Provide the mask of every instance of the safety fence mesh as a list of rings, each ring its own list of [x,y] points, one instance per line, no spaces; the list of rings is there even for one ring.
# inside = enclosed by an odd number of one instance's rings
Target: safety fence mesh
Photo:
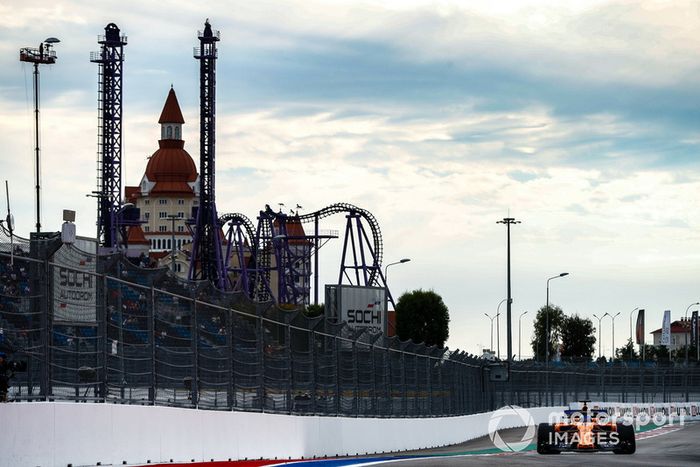
[[[391,417],[453,416],[491,410],[507,404],[524,406],[559,405],[585,398],[618,402],[677,402],[700,399],[700,368],[654,365],[570,366],[516,362],[507,381],[497,382],[493,363],[462,352],[413,343],[279,309],[271,303],[253,303],[241,294],[219,292],[207,284],[181,281],[163,269],[142,269],[119,255],[98,257],[55,241],[13,242],[12,248],[0,237],[0,348],[13,360],[27,362],[26,371],[16,372],[10,380],[10,400],[60,400],[106,402],[302,414]]]

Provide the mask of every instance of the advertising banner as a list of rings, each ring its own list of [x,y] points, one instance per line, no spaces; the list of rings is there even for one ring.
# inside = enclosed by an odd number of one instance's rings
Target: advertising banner
[[[330,317],[335,319],[339,322],[345,322],[352,328],[373,328],[379,331],[387,332],[387,298],[386,289],[381,287],[368,287],[337,285],[326,285],[326,305]]]
[[[645,333],[645,309],[640,309],[637,316],[636,331],[636,343],[640,345],[644,345]]]
[[[671,342],[671,316],[670,318],[671,310],[665,310],[664,313],[661,336],[660,345],[670,346]]]
[[[53,278],[53,321],[65,322],[96,323],[96,295],[97,289],[96,264],[95,257],[80,250],[68,244],[64,244],[53,256]]]
[[[691,319],[691,347],[697,347],[698,343],[698,310],[693,311]]]

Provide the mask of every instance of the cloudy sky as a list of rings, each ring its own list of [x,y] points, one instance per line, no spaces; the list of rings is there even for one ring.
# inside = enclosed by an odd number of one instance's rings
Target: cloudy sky
[[[27,236],[34,224],[31,66],[18,62],[18,50],[52,36],[59,37],[57,65],[42,68],[42,151],[44,228],[58,230],[62,208],[78,210],[78,234],[95,236],[95,202],[84,195],[96,188],[97,66],[89,62],[89,52],[98,49],[96,37],[112,21],[128,36],[124,83],[125,183],[138,184],[149,155],[157,149],[158,117],[169,88],[173,83],[185,115],[186,149],[198,159],[198,66],[191,53],[206,17],[220,31],[217,100],[217,203],[220,212],[243,212],[252,219],[265,204],[302,205],[307,213],[336,202],[348,202],[372,211],[380,223],[385,243],[385,263],[409,256],[412,262],[389,269],[389,284],[395,296],[415,288],[433,289],[443,296],[452,316],[449,346],[476,353],[489,346],[489,322],[484,313],[493,314],[506,293],[506,234],[496,221],[510,214],[523,222],[512,231],[514,348],[517,352],[517,316],[523,312],[523,343],[529,342],[533,312],[544,304],[546,279],[566,270],[571,276],[551,282],[551,301],[570,313],[584,315],[622,312],[616,321],[616,345],[629,336],[629,312],[638,306],[648,309],[648,331],[660,326],[663,310],[671,308],[674,319],[682,316],[689,304],[700,300],[700,1],[329,1],[191,2],[5,0],[0,7],[0,176],[8,179],[19,232]],[[321,249],[321,283],[337,280],[341,240]],[[611,352],[610,319],[603,324],[603,351]],[[343,228],[344,219],[331,219],[323,228]]]

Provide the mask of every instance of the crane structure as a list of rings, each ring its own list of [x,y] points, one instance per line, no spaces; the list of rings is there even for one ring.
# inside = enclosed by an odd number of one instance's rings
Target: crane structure
[[[199,204],[193,216],[193,243],[189,271],[189,280],[207,280],[223,291],[231,288],[222,251],[221,225],[218,220],[215,198],[215,109],[217,43],[220,39],[219,31],[213,31],[207,19],[203,31],[197,32],[200,46],[194,48],[194,58],[199,60],[200,68],[200,153]]]
[[[98,37],[98,42],[101,46],[100,51],[90,53],[90,61],[99,65],[98,76],[98,148],[97,189],[95,195],[98,201],[97,230],[97,238],[101,247],[111,249],[118,247],[120,232],[125,239],[125,217],[122,202],[122,135],[123,73],[124,47],[127,43],[127,38],[114,23],[109,23],[105,28],[105,34]]]

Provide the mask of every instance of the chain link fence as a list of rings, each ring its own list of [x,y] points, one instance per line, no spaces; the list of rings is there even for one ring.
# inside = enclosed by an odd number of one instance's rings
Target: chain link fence
[[[52,240],[0,244],[0,346],[12,359],[27,362],[27,371],[16,373],[10,381],[10,399],[87,401],[286,413],[386,417],[452,416],[482,412],[513,403],[524,407],[561,405],[584,398],[617,402],[677,402],[700,399],[700,367],[627,366],[573,366],[515,363],[509,381],[495,382],[494,364],[463,352],[430,347],[356,329],[280,309],[270,303],[253,303],[241,294],[219,292],[207,284],[181,281],[164,269],[143,269],[118,255],[98,257]]]

